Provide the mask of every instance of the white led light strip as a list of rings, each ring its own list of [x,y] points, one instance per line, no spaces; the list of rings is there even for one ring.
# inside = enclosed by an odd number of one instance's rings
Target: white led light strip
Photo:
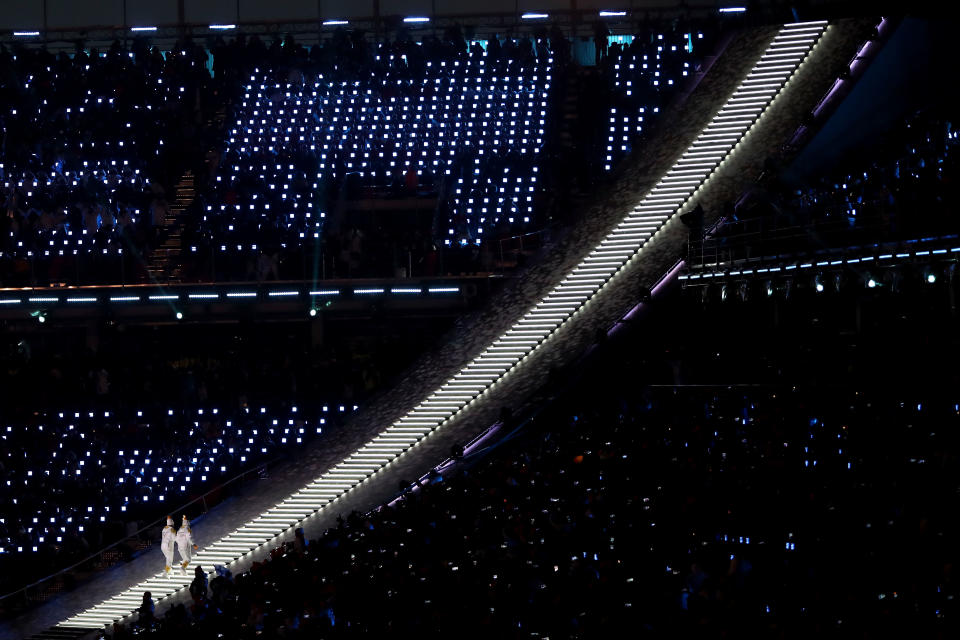
[[[563,280],[508,330],[461,370],[406,415],[313,482],[243,526],[197,553],[193,561],[211,571],[213,564],[229,564],[270,541],[358,485],[456,415],[527,356],[613,277],[651,238],[689,200],[757,120],[827,29],[826,21],[784,25],[749,74],[690,147],[630,214]],[[192,577],[177,575],[165,577],[162,573],[112,598],[59,624],[63,627],[95,628],[129,615],[139,606],[144,591],[151,591],[154,598],[167,596],[188,585]]]
[[[878,255],[872,254],[862,255],[858,257],[842,257],[838,259],[830,259],[813,262],[783,262],[779,265],[765,268],[754,268],[732,264],[741,268],[699,272],[680,275],[678,279],[688,281],[710,278],[722,278],[742,275],[747,276],[756,274],[775,273],[798,270],[815,269],[841,265],[860,264],[891,259],[895,257],[900,258],[921,257],[931,255],[940,255],[960,253],[960,247],[955,247],[948,249],[944,248],[929,250],[917,250],[911,253],[886,253]]]

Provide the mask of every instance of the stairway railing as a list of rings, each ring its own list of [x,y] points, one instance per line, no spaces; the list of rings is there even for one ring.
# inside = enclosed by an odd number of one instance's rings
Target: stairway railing
[[[8,617],[10,613],[19,614],[35,603],[47,600],[42,595],[44,585],[48,585],[59,578],[66,579],[83,566],[96,565],[109,552],[132,541],[140,541],[149,530],[162,526],[165,522],[165,517],[153,521],[134,532],[69,566],[7,594],[0,596],[0,617]],[[170,510],[174,514],[184,513],[197,504],[203,504],[203,515],[208,512],[214,494],[222,493],[224,489],[235,486],[255,474],[259,475],[281,458],[277,457],[249,469],[210,489],[187,503]],[[97,570],[102,571],[119,563],[113,562]],[[6,603],[13,601],[15,606],[10,606]],[[148,546],[153,546],[151,540]],[[18,596],[23,600],[17,601]]]

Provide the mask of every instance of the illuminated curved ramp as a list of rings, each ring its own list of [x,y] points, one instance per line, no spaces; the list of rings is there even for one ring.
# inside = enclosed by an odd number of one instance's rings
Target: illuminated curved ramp
[[[206,566],[231,563],[266,544],[363,482],[458,414],[530,354],[592,297],[688,202],[755,123],[810,52],[828,27],[825,22],[790,24],[781,28],[743,81],[696,139],[640,202],[555,288],[482,352],[411,411],[322,476],[240,528],[198,553],[194,561]],[[61,623],[65,627],[88,627],[106,624],[130,614],[138,605],[143,591],[150,590],[155,598],[168,595],[188,584],[189,577],[159,575]]]

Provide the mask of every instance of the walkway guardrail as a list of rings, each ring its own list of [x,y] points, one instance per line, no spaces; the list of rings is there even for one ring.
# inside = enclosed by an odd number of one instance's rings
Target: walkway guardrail
[[[68,582],[75,582],[78,578],[77,573],[89,567],[89,573],[94,574],[104,571],[134,557],[144,550],[152,547],[154,543],[159,540],[159,535],[152,535],[151,530],[162,528],[167,516],[157,519],[77,562],[56,572],[0,597],[0,617],[21,613],[32,605],[46,600],[53,595],[51,591],[64,591]],[[229,496],[222,495],[225,489],[229,487],[235,488],[254,475],[259,476],[265,472],[268,467],[283,458],[278,456],[243,472],[207,491],[192,500],[168,511],[177,514],[189,511],[191,507],[201,504],[205,515],[209,508]],[[56,590],[55,585],[59,579],[61,588]]]

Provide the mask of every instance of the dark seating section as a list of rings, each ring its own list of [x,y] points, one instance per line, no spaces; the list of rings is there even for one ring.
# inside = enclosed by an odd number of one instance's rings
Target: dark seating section
[[[945,285],[909,297],[877,292],[875,299],[758,301],[702,308],[698,295],[677,294],[656,302],[640,331],[627,331],[605,341],[586,372],[557,371],[543,391],[554,400],[528,424],[506,423],[498,443],[408,490],[401,500],[365,516],[356,513],[314,540],[297,539],[240,576],[220,575],[190,591],[194,599],[155,620],[146,615],[134,629],[148,635],[192,634],[196,637],[347,637],[376,634],[451,633],[473,637],[595,637],[611,629],[637,629],[653,635],[778,635],[790,637],[907,634],[950,636],[958,632],[960,587],[952,575],[960,526],[956,485],[960,408],[956,374],[942,367],[959,353]]]
[[[217,407],[153,412],[72,411],[40,412],[30,421],[3,424],[4,443],[9,454],[3,468],[2,506],[4,518],[0,548],[4,554],[37,554],[66,556],[84,545],[89,553],[123,535],[121,525],[183,504],[201,488],[217,485],[257,463],[265,461],[294,446],[300,446],[322,432],[330,407],[318,416],[290,407],[254,407],[225,411]],[[348,407],[333,405],[333,413],[346,411]],[[119,528],[110,539],[108,529]]]
[[[4,338],[0,387],[2,453],[0,457],[0,590],[4,594],[89,556],[261,463],[294,456],[345,420],[424,349],[433,334],[447,327],[444,319],[420,318],[372,330],[355,321],[326,323],[330,343],[311,349],[308,323],[225,329],[216,325],[159,327],[100,327],[97,351],[85,350],[83,333],[67,327],[45,334]],[[156,531],[150,528],[120,549],[129,557],[131,544],[154,545]],[[196,516],[234,490],[233,486],[191,507]]]
[[[706,242],[702,258],[707,261],[782,255],[803,256],[822,249],[915,239],[958,232],[956,181],[959,167],[957,119],[955,110],[931,109],[917,112],[878,141],[866,145],[850,154],[835,168],[809,186],[792,186],[770,181],[747,193],[735,209],[726,211],[727,221],[715,236]],[[702,257],[693,253],[695,263]]]
[[[51,53],[43,49],[0,50],[0,123],[4,138],[0,158],[0,178],[4,211],[0,224],[0,284],[9,285],[54,282],[113,282],[126,266],[130,282],[143,276],[138,256],[148,251],[157,239],[155,228],[166,213],[170,185],[184,168],[184,141],[192,138],[193,122],[190,115],[201,86],[209,77],[205,67],[205,50],[192,46],[164,53],[138,42],[127,50],[116,43],[106,51],[77,49],[76,53]]]

